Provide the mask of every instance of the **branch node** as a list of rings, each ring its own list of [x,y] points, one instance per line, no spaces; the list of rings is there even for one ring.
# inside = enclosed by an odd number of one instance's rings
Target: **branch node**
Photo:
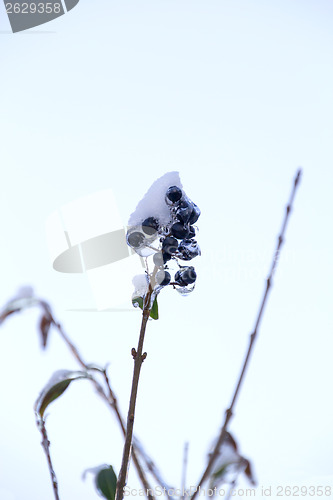
[[[129,416],[129,419],[132,423],[134,420],[134,414],[133,413]]]
[[[131,349],[131,353],[134,360],[135,359],[137,355],[136,349],[134,347]]]
[[[149,318],[150,314],[150,309],[144,309],[143,312],[143,318],[147,320]]]
[[[147,357],[147,352],[144,352],[141,357],[141,361],[143,362]]]
[[[233,413],[232,412],[231,408],[228,408],[225,413],[226,413],[226,418],[229,419],[231,418]]]

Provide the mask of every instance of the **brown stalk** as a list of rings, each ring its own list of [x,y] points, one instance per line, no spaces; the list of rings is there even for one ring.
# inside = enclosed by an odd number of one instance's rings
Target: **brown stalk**
[[[151,304],[153,292],[153,287],[152,283],[155,283],[155,278],[158,268],[155,266],[154,270],[150,278],[148,290],[145,297],[143,307],[142,319],[137,350],[132,349],[132,353],[134,360],[134,366],[132,384],[127,421],[126,434],[121,466],[119,475],[118,476],[117,487],[115,500],[122,500],[124,495],[124,487],[126,483],[127,473],[132,445],[134,421],[138,387],[142,363],[146,357],[146,353],[142,353],[147,323],[151,312]]]
[[[195,491],[191,498],[193,500],[200,491],[200,488],[208,478],[217,457],[218,457],[220,448],[226,435],[229,422],[233,415],[233,410],[243,381],[255,341],[257,337],[268,295],[272,285],[272,280],[277,264],[281,247],[284,241],[284,236],[291,211],[295,195],[301,176],[301,170],[298,170],[293,183],[293,187],[289,201],[286,207],[285,215],[280,233],[278,237],[277,245],[274,253],[270,269],[268,276],[264,293],[259,309],[253,333],[251,333],[247,352],[242,366],[240,375],[229,407],[226,411],[225,418],[221,431],[213,452],[210,456],[208,463]]]
[[[41,443],[45,453],[47,461],[53,489],[55,500],[60,500],[59,496],[58,487],[58,483],[56,475],[53,466],[50,453],[50,442],[48,439],[47,430],[46,432],[45,422],[43,418],[36,414],[36,420],[38,428],[42,436],[42,441]]]

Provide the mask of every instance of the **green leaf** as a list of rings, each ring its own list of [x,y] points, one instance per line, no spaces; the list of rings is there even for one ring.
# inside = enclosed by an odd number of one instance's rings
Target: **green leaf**
[[[50,388],[50,389],[45,395],[43,399],[39,408],[39,413],[42,418],[43,416],[45,411],[49,404],[62,395],[68,387],[72,381],[73,380],[65,380]]]
[[[159,318],[158,309],[157,297],[155,297],[151,310],[150,315],[150,317],[156,320]]]
[[[155,297],[151,310],[150,315],[150,317],[156,320],[159,319],[157,297]],[[143,298],[141,297],[136,297],[132,299],[132,303],[133,305],[138,304],[139,308],[143,310]]]
[[[138,304],[138,305],[143,311],[143,298],[141,297],[136,297],[132,299],[132,303],[133,305]]]
[[[112,466],[108,467],[100,470],[97,475],[95,479],[96,488],[101,495],[105,498],[109,500],[114,500],[116,491],[117,478]]]
[[[66,390],[72,381],[75,380],[85,378],[92,378],[87,372],[79,371],[60,370],[55,372],[48,383],[44,388],[38,398],[35,405],[35,410],[42,419],[46,409],[49,405],[51,403],[62,395]]]

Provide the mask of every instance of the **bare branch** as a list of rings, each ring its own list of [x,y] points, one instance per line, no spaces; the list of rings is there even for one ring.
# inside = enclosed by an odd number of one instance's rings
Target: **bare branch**
[[[278,237],[276,249],[275,249],[268,277],[266,281],[266,285],[263,297],[259,309],[254,330],[250,337],[248,349],[246,355],[237,384],[233,395],[231,404],[226,411],[225,419],[217,442],[213,452],[210,457],[206,468],[199,482],[196,490],[192,496],[192,500],[194,500],[202,485],[207,479],[212,469],[213,464],[218,456],[220,448],[225,438],[229,422],[233,415],[233,411],[246,371],[253,348],[253,346],[258,334],[259,328],[267,300],[269,292],[272,286],[272,279],[277,265],[278,259],[283,242],[287,225],[292,208],[295,195],[301,176],[301,170],[298,170],[293,183],[293,187],[289,201],[286,207],[285,215],[280,233]]]
[[[158,268],[155,266],[154,270],[150,278],[148,290],[145,296],[144,300],[141,325],[138,345],[134,359],[134,367],[131,392],[127,421],[126,435],[120,472],[118,478],[116,495],[115,500],[122,500],[125,492],[123,491],[126,481],[132,444],[136,402],[140,373],[143,361],[146,357],[146,353],[143,353],[143,347],[146,328],[152,305],[152,300],[154,291],[152,283],[155,283],[155,278]]]
[[[49,441],[45,425],[45,421],[36,411],[36,420],[37,426],[40,432],[42,437],[42,441],[41,443],[44,450],[46,456],[53,489],[55,500],[60,500],[58,489],[58,483],[57,479],[52,462],[50,452],[50,441]]]

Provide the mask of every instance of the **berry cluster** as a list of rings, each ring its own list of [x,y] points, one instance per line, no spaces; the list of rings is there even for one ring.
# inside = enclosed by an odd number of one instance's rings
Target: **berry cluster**
[[[158,216],[153,215],[143,220],[140,226],[131,227],[127,233],[127,243],[132,248],[140,255],[145,257],[149,255],[153,254],[153,261],[158,270],[155,275],[155,279],[157,287],[163,287],[170,284],[179,287],[183,289],[190,286],[194,287],[197,275],[193,266],[182,266],[177,260],[189,261],[201,254],[200,248],[195,238],[197,228],[193,225],[197,222],[201,212],[197,205],[190,200],[183,191],[183,190],[176,186],[170,186],[165,195],[165,201],[170,211],[170,218],[168,224],[161,224],[159,220]],[[171,279],[170,269],[168,264],[175,261],[179,269],[174,273],[174,280]]]

